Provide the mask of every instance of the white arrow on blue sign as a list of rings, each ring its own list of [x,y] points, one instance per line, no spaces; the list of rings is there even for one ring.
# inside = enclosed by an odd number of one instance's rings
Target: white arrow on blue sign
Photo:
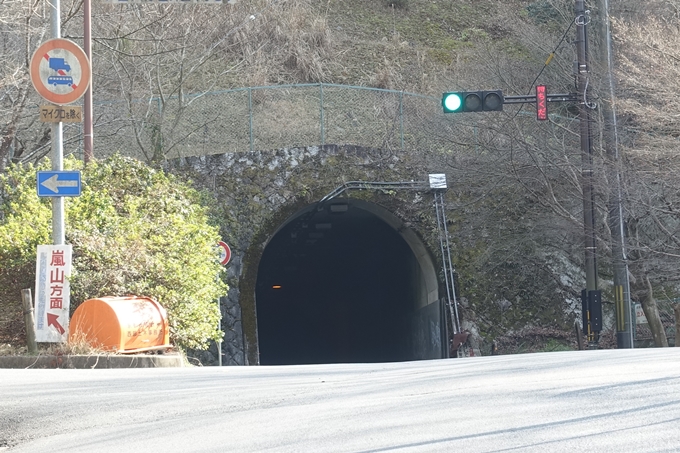
[[[37,193],[39,197],[52,197],[77,196],[81,196],[81,175],[80,171],[39,171],[37,174]]]

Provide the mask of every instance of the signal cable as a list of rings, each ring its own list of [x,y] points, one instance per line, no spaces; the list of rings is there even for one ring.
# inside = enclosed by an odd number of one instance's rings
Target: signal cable
[[[542,68],[530,86],[529,93],[526,94],[531,95],[531,91],[534,87],[537,81],[546,67],[548,66],[554,57],[556,52],[561,45],[564,40],[574,24],[574,21],[571,21],[569,26],[564,33],[562,37],[554,49],[549,55]]]
[[[570,23],[566,30],[552,52],[550,53],[543,66],[531,84],[527,95],[531,95],[532,90],[545,69],[550,63],[554,57],[556,52],[564,41],[567,35],[571,29],[575,22],[570,20]],[[520,112],[523,108],[525,104],[521,104],[519,108],[512,118],[515,118]]]

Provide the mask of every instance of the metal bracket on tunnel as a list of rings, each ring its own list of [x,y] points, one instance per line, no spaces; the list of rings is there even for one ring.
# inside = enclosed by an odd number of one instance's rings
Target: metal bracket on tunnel
[[[336,197],[349,190],[397,190],[401,189],[420,190],[425,190],[430,188],[428,182],[416,182],[412,181],[408,182],[377,182],[355,181],[349,181],[338,187],[320,200],[319,203],[323,203]]]
[[[429,185],[431,189],[436,190],[442,190],[440,189],[446,190],[447,188],[446,174],[429,174]]]
[[[457,335],[461,334],[461,329],[455,291],[455,273],[451,257],[449,237],[445,212],[445,204],[443,195],[447,188],[446,174],[429,174],[429,181],[389,182],[352,181],[347,182],[333,190],[319,201],[320,205],[350,190],[414,190],[419,191],[432,190],[433,194],[439,234],[440,250],[442,257],[442,268],[446,285],[448,310],[450,314],[452,334]],[[456,345],[452,344],[452,349],[457,355],[460,344]]]

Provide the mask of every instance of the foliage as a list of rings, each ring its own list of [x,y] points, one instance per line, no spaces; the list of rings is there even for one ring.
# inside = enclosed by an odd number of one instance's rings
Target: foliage
[[[82,195],[66,202],[66,239],[73,247],[73,273],[71,279],[72,310],[88,298],[110,295],[137,294],[151,297],[159,301],[168,311],[172,342],[182,348],[205,348],[208,340],[220,338],[217,329],[219,310],[214,300],[226,293],[226,285],[216,279],[221,269],[215,258],[214,244],[219,240],[218,229],[211,224],[207,209],[201,203],[201,194],[176,178],[128,158],[114,156],[101,163],[92,163],[82,170],[83,190]],[[5,290],[0,294],[2,307],[12,307],[21,288],[32,286],[36,248],[38,244],[50,243],[50,205],[35,195],[35,167],[12,166],[0,180],[3,199],[2,211],[4,216],[0,226],[0,259],[7,264],[2,275]],[[67,166],[78,166],[74,160],[67,160]]]
[[[515,332],[510,332],[494,339],[498,354],[509,354],[522,353],[545,352],[568,351],[577,349],[576,339],[573,332],[569,332],[559,329],[536,327],[529,327]]]
[[[35,192],[35,168],[28,164],[25,168],[11,167],[4,173],[0,174],[0,263],[0,325],[0,340],[5,341],[15,341],[23,330],[20,290],[33,287],[35,280],[35,267],[36,245],[50,243],[50,227],[51,211],[47,201],[39,199]]]

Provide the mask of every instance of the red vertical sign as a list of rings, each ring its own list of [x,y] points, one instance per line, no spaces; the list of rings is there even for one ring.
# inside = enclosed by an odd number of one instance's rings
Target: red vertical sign
[[[543,121],[548,119],[547,104],[547,100],[546,85],[536,85],[536,94],[537,116],[537,120]]]

